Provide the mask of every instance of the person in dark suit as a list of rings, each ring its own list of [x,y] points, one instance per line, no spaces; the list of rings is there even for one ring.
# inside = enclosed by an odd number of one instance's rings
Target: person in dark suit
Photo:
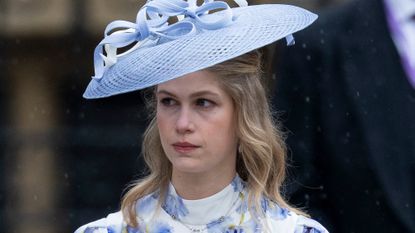
[[[295,179],[288,184],[288,191],[293,193],[291,201],[309,209],[311,214],[327,226],[332,232],[343,233],[373,233],[415,232],[415,89],[414,74],[404,66],[408,62],[402,52],[411,48],[405,46],[399,51],[394,27],[391,23],[388,5],[380,0],[357,0],[321,14],[317,24],[305,31],[296,35],[296,45],[285,49],[278,45],[273,66],[276,77],[276,84],[273,106],[280,113],[284,126],[288,132],[288,145],[293,166],[291,172],[295,174]],[[415,49],[411,55],[415,56]]]

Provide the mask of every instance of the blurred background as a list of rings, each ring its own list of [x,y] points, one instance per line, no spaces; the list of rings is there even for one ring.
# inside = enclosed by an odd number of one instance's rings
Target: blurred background
[[[0,231],[7,233],[53,233],[71,233],[79,226],[118,210],[121,196],[127,184],[142,174],[143,166],[139,157],[142,132],[147,121],[142,99],[137,92],[100,100],[85,100],[81,96],[93,72],[93,50],[102,38],[105,26],[112,20],[119,19],[134,21],[135,16],[143,1],[132,0],[0,0]],[[261,1],[250,1],[250,4],[269,2],[294,4],[315,11],[347,1],[348,0],[309,0]]]

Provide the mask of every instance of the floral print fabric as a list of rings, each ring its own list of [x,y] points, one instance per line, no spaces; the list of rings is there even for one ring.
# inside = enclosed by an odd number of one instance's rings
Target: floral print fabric
[[[156,192],[144,197],[137,201],[137,216],[139,227],[133,228],[126,225],[120,212],[111,214],[106,218],[88,224],[78,229],[75,233],[190,233],[194,232],[207,233],[258,233],[265,232],[267,227],[269,232],[288,233],[329,233],[326,229],[317,222],[311,219],[296,214],[280,206],[266,198],[262,198],[261,203],[261,207],[266,216],[255,215],[253,216],[249,213],[255,213],[254,209],[248,206],[246,183],[237,175],[228,187],[213,196],[204,199],[192,201],[182,199],[175,191],[173,185],[170,184],[166,198],[161,209],[157,212],[157,205],[159,194]]]

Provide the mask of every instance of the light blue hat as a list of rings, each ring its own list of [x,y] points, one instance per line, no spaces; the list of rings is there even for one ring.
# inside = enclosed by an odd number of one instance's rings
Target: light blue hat
[[[96,48],[94,54],[95,73],[83,96],[88,99],[100,98],[133,91],[159,84],[214,65],[236,57],[271,43],[282,38],[286,38],[289,45],[294,43],[292,33],[302,30],[316,20],[317,15],[298,7],[288,5],[270,4],[248,6],[246,0],[234,0],[239,7],[231,8],[224,1],[205,0],[201,5],[197,5],[197,0],[150,0],[138,11],[136,23],[119,20],[111,22],[105,30],[105,37]],[[118,53],[117,49],[127,49],[124,53]],[[176,19],[176,23],[170,23],[172,19]]]

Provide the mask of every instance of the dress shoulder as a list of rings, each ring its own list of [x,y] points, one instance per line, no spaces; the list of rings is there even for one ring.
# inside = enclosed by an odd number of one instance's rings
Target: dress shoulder
[[[262,208],[266,215],[265,219],[266,225],[270,226],[271,233],[272,232],[297,233],[330,233],[321,224],[316,221],[312,219],[298,214],[286,208],[281,207],[275,202],[271,201],[264,197],[261,204]]]
[[[329,233],[326,228],[324,228],[321,224],[314,220],[297,214],[289,210],[277,206],[272,209],[267,210],[266,215],[267,215],[265,219],[268,226],[270,226],[270,232],[298,233]],[[278,212],[281,214],[277,215],[274,213]],[[280,211],[276,211],[279,207]]]
[[[75,233],[120,233],[122,232],[123,224],[124,224],[123,217],[121,211],[120,211],[108,215],[106,218],[103,218],[93,222],[91,222],[82,226],[75,231]]]
[[[314,220],[303,216],[298,216],[296,226],[295,233],[329,233],[327,229],[322,226],[321,224]]]

